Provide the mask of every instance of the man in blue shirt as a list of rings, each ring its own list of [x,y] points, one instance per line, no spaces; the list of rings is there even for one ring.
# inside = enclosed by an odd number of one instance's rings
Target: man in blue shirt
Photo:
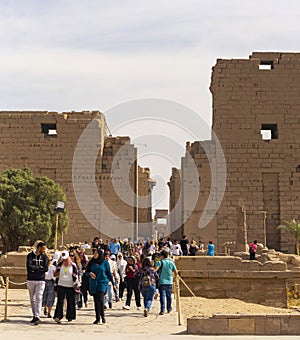
[[[207,252],[207,255],[210,256],[214,256],[214,245],[212,241],[209,241]]]
[[[174,272],[176,280],[178,273],[175,265],[173,261],[168,258],[168,254],[164,249],[161,253],[161,260],[156,263],[156,268],[154,268],[158,271],[159,277],[159,282],[160,304],[160,311],[159,315],[163,315],[165,311],[165,300],[167,300],[167,311],[169,314],[172,310],[172,295],[173,275]]]
[[[117,258],[118,253],[120,252],[121,246],[119,242],[118,242],[116,238],[114,238],[109,244],[109,248],[111,255],[115,255]]]

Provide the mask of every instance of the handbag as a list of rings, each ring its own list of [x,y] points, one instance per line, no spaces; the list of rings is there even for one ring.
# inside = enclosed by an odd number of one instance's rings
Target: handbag
[[[81,284],[78,279],[76,279],[73,284],[73,287],[76,293],[80,293],[80,290]]]

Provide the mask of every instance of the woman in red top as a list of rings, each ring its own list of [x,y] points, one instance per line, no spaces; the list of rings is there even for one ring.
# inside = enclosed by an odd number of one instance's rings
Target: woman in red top
[[[123,306],[123,310],[124,309],[130,310],[130,305],[133,292],[134,292],[136,305],[138,310],[142,309],[141,308],[140,293],[138,285],[138,280],[136,277],[136,272],[137,274],[139,268],[136,264],[136,262],[135,257],[131,256],[130,255],[127,259],[127,265],[125,271],[126,275],[127,291],[127,297],[125,306]]]
[[[257,249],[257,240],[254,240],[254,242],[249,244],[250,260],[255,260],[255,257]]]

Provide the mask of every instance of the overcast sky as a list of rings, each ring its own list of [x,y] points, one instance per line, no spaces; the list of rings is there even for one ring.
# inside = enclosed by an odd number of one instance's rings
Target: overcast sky
[[[209,90],[211,70],[217,58],[248,58],[252,51],[299,51],[300,32],[299,17],[300,3],[296,0],[277,1],[211,0],[106,0],[53,0],[49,1],[33,0],[0,0],[0,66],[1,70],[0,95],[0,110],[49,110],[60,111],[97,109],[104,112],[117,104],[135,99],[148,98],[161,98],[176,101],[191,108],[204,117],[209,125],[211,121],[211,96]]]

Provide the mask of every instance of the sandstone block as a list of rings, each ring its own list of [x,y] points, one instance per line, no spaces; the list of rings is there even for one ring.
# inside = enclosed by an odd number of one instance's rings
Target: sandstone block
[[[246,335],[252,335],[256,334],[254,332],[255,329],[254,324],[254,319],[245,319],[239,318],[241,319],[229,319],[228,321],[228,325],[229,331],[228,329],[229,334]]]

